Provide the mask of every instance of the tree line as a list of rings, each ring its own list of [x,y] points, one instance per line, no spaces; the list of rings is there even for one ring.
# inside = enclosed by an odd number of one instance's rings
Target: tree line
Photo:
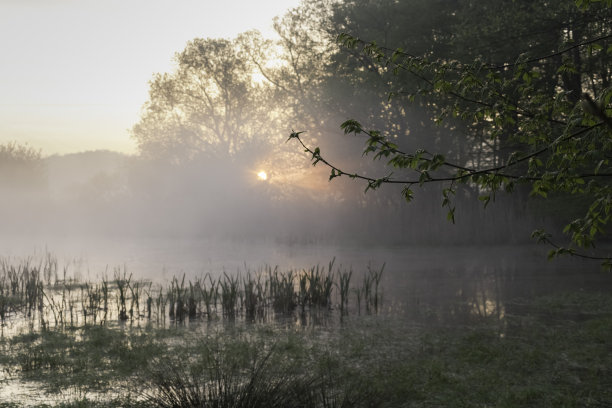
[[[130,191],[144,191],[143,203],[161,203],[171,195],[190,202],[190,213],[212,211],[223,204],[223,194],[236,203],[256,194],[259,207],[279,211],[284,204],[293,205],[291,217],[305,216],[304,225],[346,228],[349,233],[435,242],[469,240],[504,236],[511,241],[538,226],[556,234],[565,229],[575,246],[592,247],[598,238],[607,235],[609,200],[610,75],[612,11],[610,1],[531,1],[493,0],[485,3],[468,0],[347,0],[307,0],[273,21],[277,37],[269,40],[254,30],[231,39],[195,38],[176,54],[176,67],[172,72],[156,74],[150,82],[149,97],[131,133],[139,149],[138,165],[132,168]],[[253,187],[245,178],[263,168],[269,173],[269,181]],[[553,244],[555,239],[542,230],[536,236]],[[562,244],[557,252],[575,252],[575,248]],[[485,212],[473,203],[493,203]],[[446,224],[446,218],[457,223],[455,230]]]

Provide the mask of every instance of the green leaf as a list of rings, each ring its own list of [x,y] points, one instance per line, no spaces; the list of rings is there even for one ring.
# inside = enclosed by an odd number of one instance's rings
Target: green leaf
[[[491,199],[491,196],[489,195],[482,195],[477,198],[484,203],[484,207],[486,208],[489,203]]]
[[[329,181],[333,180],[335,178],[340,176],[340,173],[337,173],[335,169],[332,168],[331,173],[329,177]]]
[[[292,140],[290,139],[298,138],[299,140],[299,135],[306,132],[303,131],[299,132],[292,131],[292,132],[289,137],[287,141]]]
[[[423,171],[420,176],[419,178],[419,182],[421,186],[422,185],[431,179],[430,178],[428,171]]]
[[[353,133],[357,134],[362,132],[363,130],[361,124],[355,120],[351,119],[349,119],[341,124],[341,129],[343,129],[345,134],[352,133]]]
[[[407,202],[411,202],[413,199],[413,191],[408,187],[406,187],[402,190],[402,194],[404,198]]]
[[[450,208],[447,214],[447,220],[452,222],[454,225],[455,221],[455,207],[451,207],[453,208]]]

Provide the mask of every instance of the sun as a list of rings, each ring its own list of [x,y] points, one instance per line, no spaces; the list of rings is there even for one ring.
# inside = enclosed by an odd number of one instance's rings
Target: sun
[[[267,180],[268,176],[266,172],[264,171],[259,171],[257,174],[258,179],[262,181],[263,181]]]

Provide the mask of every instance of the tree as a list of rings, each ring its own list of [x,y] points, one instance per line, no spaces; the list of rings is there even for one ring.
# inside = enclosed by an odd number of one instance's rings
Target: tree
[[[41,156],[40,151],[25,144],[10,142],[0,145],[0,198],[0,211],[2,215],[2,224],[3,232],[10,234],[19,234],[33,229],[44,223],[46,215],[50,211],[47,170],[45,161]]]
[[[322,105],[326,104],[321,91],[326,79],[331,75],[327,68],[336,47],[327,27],[331,5],[331,1],[310,0],[291,10],[284,15],[274,19],[273,26],[278,36],[278,40],[265,40],[259,35],[250,35],[251,44],[247,48],[250,52],[250,58],[266,81],[276,90],[275,96],[281,98],[285,107],[284,114],[292,120],[312,126],[316,123],[321,123]]]
[[[554,242],[551,235],[541,230],[534,231],[534,237],[555,246],[549,256],[567,253],[584,257],[601,259],[610,264],[610,255],[580,252],[580,248],[594,248],[597,238],[605,236],[612,214],[612,93],[611,81],[612,35],[612,1],[600,2],[575,1],[582,8],[570,7],[570,1],[562,2],[558,16],[545,1],[525,3],[498,0],[494,11],[484,16],[495,16],[502,6],[512,6],[508,15],[548,14],[545,37],[527,38],[526,31],[535,29],[529,25],[515,30],[524,37],[497,57],[502,58],[496,62],[484,60],[477,52],[464,60],[444,47],[427,47],[420,49],[393,48],[349,34],[341,34],[337,41],[349,50],[357,50],[356,57],[365,59],[379,72],[412,77],[411,89],[403,88],[404,83],[395,91],[394,98],[403,98],[407,112],[414,103],[427,108],[431,121],[439,124],[448,137],[456,137],[457,131],[468,134],[463,140],[464,155],[435,151],[430,148],[408,151],[398,144],[406,136],[393,129],[389,122],[382,133],[351,119],[341,125],[346,134],[365,134],[367,138],[364,154],[386,161],[387,173],[374,177],[346,171],[326,160],[319,147],[309,148],[302,139],[301,132],[293,132],[289,138],[298,141],[311,156],[313,165],[323,164],[331,170],[329,178],[347,177],[364,180],[367,192],[386,184],[401,184],[403,197],[410,202],[414,195],[414,186],[442,184],[442,204],[448,211],[448,219],[455,221],[454,199],[460,185],[474,189],[485,206],[501,191],[513,192],[520,185],[528,185],[532,195],[548,198],[555,194],[585,197],[589,204],[581,217],[568,221],[564,230],[571,238],[570,246],[561,246]],[[460,29],[454,38],[442,37],[442,41],[470,43],[470,33]],[[462,1],[452,15],[464,15],[474,11],[471,1]],[[511,53],[520,50],[521,54],[511,60]],[[480,30],[471,30],[473,34],[480,35]]]
[[[42,190],[46,185],[46,169],[40,151],[33,148],[27,145],[19,144],[15,142],[10,142],[5,144],[0,145],[0,189],[5,190],[9,197],[16,193],[24,193]]]
[[[177,55],[177,67],[174,73],[157,74],[150,83],[150,96],[139,123],[134,126],[132,133],[143,156],[161,158],[178,162],[198,157],[229,159],[245,149],[260,155],[275,145],[273,136],[279,119],[274,116],[274,101],[268,87],[254,80],[255,68],[246,56],[245,41],[241,37],[234,40],[218,39],[195,39],[189,42],[184,51]]]

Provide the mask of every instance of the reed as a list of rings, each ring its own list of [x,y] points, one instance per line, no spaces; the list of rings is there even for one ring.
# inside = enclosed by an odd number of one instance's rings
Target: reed
[[[109,283],[106,277],[104,277],[103,276],[101,285],[102,303],[102,310],[103,312],[102,319],[101,323],[102,325],[106,323],[108,318],[109,304]]]
[[[3,278],[0,282],[0,323],[4,324],[7,319],[10,315],[18,312],[20,302],[19,299],[12,295],[8,286]]]
[[[44,260],[42,263],[43,267],[42,269],[43,273],[43,277],[47,285],[50,286],[52,281],[57,282],[58,278],[57,272],[58,268],[57,258],[51,254],[52,253],[47,252]]]
[[[380,291],[380,283],[381,279],[386,263],[383,263],[379,270],[372,269],[371,264],[368,264],[367,268],[370,276],[370,280],[373,287],[370,293],[371,297],[370,301],[375,313],[378,313],[379,307],[382,303],[382,294]]]
[[[217,282],[213,280],[210,274],[206,274],[203,279],[198,279],[198,287],[200,291],[200,295],[206,309],[206,314],[209,321],[213,319],[216,315],[217,308],[218,292],[218,286]],[[208,284],[205,282],[208,277]]]
[[[132,275],[130,273],[129,277],[124,267],[122,274],[120,269],[115,269],[115,282],[118,291],[117,296],[117,300],[118,317],[120,321],[126,321],[129,319],[127,311],[127,293]]]
[[[252,275],[248,270],[242,281],[244,299],[242,305],[244,307],[245,317],[250,320],[253,320],[257,317],[262,317],[263,315],[265,295],[265,291],[261,275],[258,275],[256,279]]]
[[[333,263],[334,265],[335,258],[329,263],[329,267],[326,272],[325,268],[317,265],[304,272],[307,283],[307,294],[309,307],[310,306],[331,308],[332,303],[331,298],[334,282]]]
[[[295,276],[292,270],[285,273],[279,272],[278,267],[273,268],[269,268],[267,275],[268,279],[269,295],[273,308],[276,313],[287,314],[293,312],[297,305],[297,295],[295,292]]]
[[[39,295],[38,292],[41,286],[40,283],[40,268],[34,267],[26,263],[23,268],[21,274],[22,288],[27,317],[30,317],[35,310],[39,299]]]
[[[281,320],[299,310],[299,317],[304,324],[315,324],[328,316],[313,316],[323,310],[331,311],[337,306],[341,315],[348,315],[353,297],[349,294],[356,293],[356,310],[359,315],[364,307],[367,313],[378,313],[382,303],[381,278],[386,264],[378,270],[369,265],[360,285],[353,287],[353,269],[334,268],[335,258],[325,266],[318,265],[299,271],[289,270],[283,271],[276,267],[267,266],[257,271],[246,270],[244,275],[224,273],[216,279],[209,273],[194,280],[188,280],[185,274],[179,277],[173,276],[168,287],[133,279],[124,266],[113,269],[113,279],[104,278],[97,282],[76,280],[64,266],[61,278],[57,278],[59,268],[55,259],[47,255],[43,263],[37,264],[28,259],[18,262],[0,258],[0,322],[21,318],[34,328],[62,330],[67,327],[74,328],[93,325],[103,326],[113,321],[128,321],[139,325],[142,318],[163,327],[168,316],[172,322],[221,319],[234,320],[239,316],[250,321],[257,319],[264,321],[268,315]]]
[[[43,290],[43,295],[47,302],[48,309],[50,310],[53,315],[55,325],[54,327],[58,328],[62,319],[61,308],[56,302],[53,295],[49,296]],[[47,326],[44,321],[44,314],[41,313],[41,324],[44,330]]]
[[[350,286],[350,281],[353,273],[352,269],[341,271],[340,269],[338,272],[338,281],[337,285],[340,295],[340,301],[339,305],[341,313],[343,315],[348,313],[349,292]]]
[[[218,284],[221,289],[221,303],[223,314],[226,318],[233,320],[236,316],[236,312],[239,295],[239,288],[240,280],[239,276],[231,276],[224,272],[223,277],[218,279]]]
[[[168,297],[163,295],[163,288],[160,288],[157,297],[155,298],[156,312],[156,323],[164,325],[165,323],[166,313],[165,309],[168,302]]]
[[[178,278],[174,277],[171,282],[171,286],[167,294],[169,306],[169,314],[170,318],[178,322],[182,322],[185,320],[186,314],[185,291],[186,293],[185,284],[185,275],[184,273],[181,280],[179,284]]]

